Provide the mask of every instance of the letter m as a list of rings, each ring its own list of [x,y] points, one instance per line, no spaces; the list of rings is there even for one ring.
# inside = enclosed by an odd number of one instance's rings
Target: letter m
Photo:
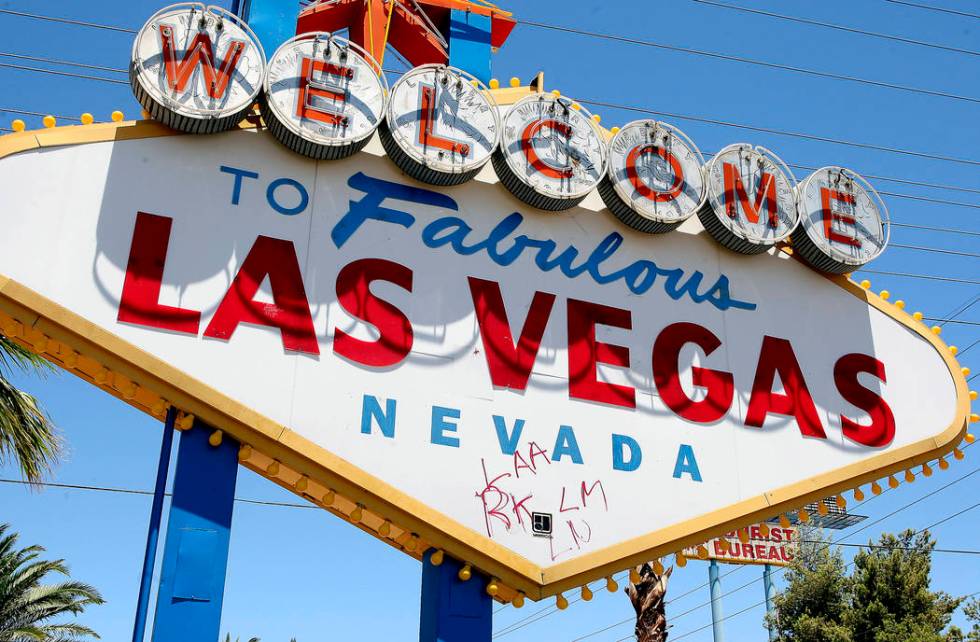
[[[774,228],[778,226],[776,183],[772,174],[765,172],[761,173],[754,203],[750,201],[739,170],[736,166],[730,163],[723,163],[724,193],[724,202],[728,215],[734,219],[736,212],[736,201],[740,204],[743,212],[748,220],[754,224],[758,224],[763,203],[768,214],[768,224]]]
[[[166,77],[169,88],[176,92],[184,92],[199,66],[200,67],[208,95],[214,99],[223,99],[231,78],[247,44],[241,40],[231,40],[225,52],[224,58],[219,67],[215,68],[215,51],[210,36],[203,32],[198,32],[185,51],[182,59],[177,62],[177,50],[172,25],[160,25],[161,45]]]

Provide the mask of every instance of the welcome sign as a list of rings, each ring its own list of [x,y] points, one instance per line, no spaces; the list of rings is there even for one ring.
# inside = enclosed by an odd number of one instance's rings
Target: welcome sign
[[[526,88],[491,91],[450,67],[423,67],[407,74],[390,93],[366,54],[327,33],[289,41],[267,59],[246,27],[216,9],[182,5],[156,14],[137,38],[131,76],[137,94],[157,119],[184,131],[225,133],[182,135],[153,122],[61,128],[0,138],[0,330],[133,406],[160,416],[170,404],[182,410],[185,428],[197,417],[241,442],[241,462],[416,558],[429,548],[442,550],[490,575],[497,599],[540,598],[724,534],[948,453],[965,434],[969,402],[965,377],[940,338],[898,307],[829,272],[845,271],[875,258],[887,243],[887,215],[874,190],[849,169],[823,168],[798,186],[773,152],[746,144],[730,146],[708,163],[684,134],[662,123],[638,120],[616,133],[603,131],[572,101]],[[256,99],[269,130],[257,128]]]

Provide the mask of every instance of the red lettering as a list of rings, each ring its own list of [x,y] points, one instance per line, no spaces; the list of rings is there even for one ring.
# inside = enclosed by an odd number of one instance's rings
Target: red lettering
[[[432,146],[438,149],[446,150],[464,157],[468,156],[470,149],[469,145],[447,138],[439,136],[433,132],[437,119],[436,100],[436,88],[431,85],[421,84],[420,108],[421,116],[419,126],[418,143],[424,147]]]
[[[396,365],[410,353],[414,337],[410,320],[395,306],[373,295],[370,291],[370,284],[376,280],[388,281],[397,285],[408,292],[412,291],[413,271],[403,265],[383,259],[361,259],[348,264],[338,273],[336,289],[338,301],[347,313],[376,327],[380,336],[376,341],[367,341],[355,338],[339,328],[334,329],[334,352],[360,364],[377,367]]]
[[[550,459],[548,458],[547,451],[543,449],[534,442],[533,441],[529,443],[528,449],[531,467],[536,471],[536,457],[541,456],[546,464],[550,465]]]
[[[170,89],[183,93],[196,68],[201,67],[203,79],[209,97],[216,99],[223,98],[238,63],[246,47],[246,42],[239,40],[231,40],[226,50],[224,60],[216,72],[214,65],[215,52],[210,36],[204,32],[198,32],[188,47],[180,63],[176,63],[176,45],[174,41],[173,28],[169,25],[159,25],[166,80]]]
[[[515,477],[519,479],[520,475],[519,471],[522,469],[526,469],[532,472],[532,474],[536,474],[535,468],[528,464],[521,454],[515,450],[513,458],[514,465]]]
[[[348,125],[349,118],[343,115],[342,105],[346,100],[347,89],[343,84],[353,78],[353,69],[322,60],[303,57],[297,95],[296,116],[342,127]],[[339,82],[333,81],[335,77]],[[319,77],[314,76],[321,73]]]
[[[742,210],[748,220],[754,224],[758,224],[760,217],[761,206],[765,200],[765,203],[768,214],[768,222],[771,227],[778,227],[778,222],[775,177],[767,172],[761,172],[759,185],[755,195],[754,204],[750,202],[738,168],[730,163],[723,163],[724,193],[724,202],[729,216],[733,218],[736,216],[736,199],[741,205]]]
[[[241,322],[277,328],[280,330],[283,345],[286,350],[318,355],[319,348],[294,246],[291,241],[259,236],[246,257],[229,289],[204,333],[206,337],[229,340]],[[268,277],[274,303],[264,303],[253,300],[265,277]]]
[[[173,218],[138,212],[136,218],[129,257],[119,305],[117,321],[197,335],[201,314],[198,311],[159,304],[159,300]]]
[[[804,436],[826,438],[801,369],[789,341],[766,335],[763,341],[745,420],[746,426],[763,427],[767,414],[772,413],[794,417],[801,431]],[[785,392],[781,394],[772,392],[775,377],[778,374]]]
[[[671,201],[682,193],[684,181],[683,169],[678,159],[663,147],[651,144],[636,146],[628,154],[625,163],[626,175],[635,190],[643,197],[656,202],[662,202]],[[656,190],[650,187],[639,175],[636,167],[641,158],[647,155],[657,155],[670,164],[673,175],[673,182],[669,189],[665,191]]]
[[[845,400],[868,413],[872,423],[865,427],[842,414],[840,418],[844,436],[853,441],[869,447],[882,447],[892,442],[895,434],[895,421],[892,411],[883,398],[873,391],[861,385],[858,379],[859,373],[868,373],[886,383],[885,367],[882,362],[868,355],[853,353],[842,356],[836,363],[834,369],[834,378],[837,389]]]
[[[566,494],[566,490],[563,485],[562,490],[559,511],[560,513],[565,512],[575,511],[579,510],[579,507],[573,506],[566,508],[564,504]]]
[[[469,277],[469,284],[492,383],[497,387],[525,390],[556,297],[552,294],[535,292],[519,338],[515,344],[498,282]]]
[[[854,236],[846,236],[834,230],[833,226],[836,221],[853,227],[857,223],[853,216],[835,211],[832,206],[834,201],[853,205],[855,201],[854,195],[825,188],[821,188],[821,197],[823,225],[825,236],[829,241],[837,242],[854,247],[861,247],[861,241]]]
[[[597,486],[601,494],[605,509],[608,510],[608,501],[601,481],[597,480],[590,487],[586,488],[586,482],[581,482],[581,501],[583,506],[587,508],[587,497],[593,493]]]
[[[512,503],[514,516],[515,515],[519,525],[524,526],[524,521],[521,514],[522,510],[530,522],[532,519],[532,515],[530,510],[524,504],[534,496],[532,495],[528,495],[519,501],[511,494],[510,498]]]
[[[543,128],[548,127],[554,133],[566,139],[570,139],[572,132],[570,125],[554,119],[533,120],[524,130],[521,137],[521,148],[531,166],[537,171],[551,178],[558,179],[567,179],[572,177],[574,170],[570,160],[563,166],[555,165],[540,158],[533,145],[533,140]]]
[[[569,388],[569,397],[632,408],[636,407],[634,387],[604,382],[597,380],[597,364],[601,363],[626,368],[630,366],[629,351],[627,347],[596,341],[596,325],[604,325],[631,330],[631,313],[626,310],[569,298],[567,307]]]
[[[688,343],[694,343],[703,350],[706,357],[713,353],[721,344],[720,340],[707,329],[697,324],[682,322],[667,326],[659,335],[654,344],[652,361],[654,380],[662,400],[670,409],[684,419],[701,423],[710,423],[718,420],[728,412],[734,396],[734,377],[727,372],[691,366],[693,385],[707,390],[704,400],[694,402],[684,391],[680,383],[678,361],[681,350]]]

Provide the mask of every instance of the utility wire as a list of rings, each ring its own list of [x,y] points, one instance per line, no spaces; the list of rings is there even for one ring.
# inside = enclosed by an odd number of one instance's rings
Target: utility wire
[[[951,320],[956,318],[971,308],[977,303],[980,302],[980,295],[973,295],[971,298],[958,306],[952,311],[943,316]],[[939,325],[941,326],[948,322],[948,320],[940,323]]]
[[[17,109],[0,107],[0,112],[10,113],[24,115],[42,117],[49,115],[53,115],[57,120],[67,120],[76,122],[80,122],[80,118],[53,114],[47,114],[39,112]]]
[[[118,68],[101,66],[48,58],[30,55],[5,52],[0,52],[0,57],[3,57],[52,64],[68,66],[92,70],[109,72],[123,74],[128,74],[127,70]]]
[[[976,285],[980,285],[980,280],[968,279],[921,274],[900,272],[876,270],[862,269],[858,272],[870,274],[881,275],[928,280],[943,282],[949,282]]]
[[[967,230],[940,227],[928,226],[891,222],[890,225],[899,228],[904,228],[938,232],[970,236],[980,236],[980,232]]]
[[[967,352],[977,345],[979,342],[980,344],[980,339],[977,339],[966,348],[962,350],[958,353],[960,357]]]
[[[895,243],[890,243],[888,247],[935,253],[953,255],[974,258],[980,258],[980,254],[943,248],[939,248],[901,244]]]
[[[32,72],[39,73],[43,73],[61,76],[72,77],[83,79],[100,81],[108,83],[124,85],[129,85],[129,82],[120,80],[83,74],[72,73],[34,67],[25,66],[6,63],[0,63],[0,67]]]
[[[979,472],[980,468],[976,468],[972,471],[917,499],[900,507],[884,516],[875,520],[864,524],[859,528],[841,537],[836,541],[829,541],[824,548],[829,548],[891,517],[900,512],[909,508],[934,495],[939,493]],[[629,618],[575,639],[573,642],[579,642],[600,633],[635,620],[635,618]],[[671,616],[670,621],[675,621],[681,617],[711,604],[711,600],[675,616]],[[724,592],[720,597],[730,595],[760,581],[760,577],[729,591]],[[857,504],[855,508],[872,500],[877,496],[873,495],[867,499]],[[949,517],[921,530],[927,530],[953,517]],[[891,488],[883,489],[882,495]],[[953,516],[957,516],[966,511],[962,511]],[[630,640],[631,636],[621,640]],[[968,444],[963,450],[973,445]]]
[[[665,116],[678,119],[783,136],[877,151],[973,166],[980,166],[980,160],[952,157],[914,150],[896,148],[835,138],[802,132],[797,132],[765,127],[750,125],[717,119],[655,110],[640,107],[623,105],[587,98],[579,98],[580,102],[592,105],[634,112]]]
[[[519,24],[543,29],[664,50],[774,69],[807,75],[868,85],[901,91],[976,103],[980,103],[979,98],[864,78],[781,64],[711,51],[671,45],[652,41],[609,34],[527,20],[517,20]]]
[[[927,531],[931,529],[980,506],[980,502],[973,505],[926,527],[918,530],[917,532]],[[754,609],[765,604],[767,600],[763,600],[730,615],[722,617],[719,621],[723,621],[737,616]],[[707,628],[712,626],[712,622],[696,629],[692,630],[673,638],[675,642]],[[622,638],[616,642],[626,642],[634,636],[630,636],[625,638]],[[844,565],[845,570],[853,565],[853,560]]]
[[[31,13],[6,9],[0,9],[0,14],[4,14],[38,20],[53,22],[106,30],[125,33],[135,34],[137,31],[133,29],[78,20]]]
[[[697,3],[730,10],[764,16],[781,20],[836,30],[881,39],[899,42],[906,44],[975,56],[980,56],[980,51],[976,51],[929,42],[922,41],[909,38],[876,32],[800,17],[787,15],[756,9],[728,4],[714,0],[691,0]]]
[[[923,320],[933,322],[940,323],[938,324],[950,323],[960,325],[976,326],[980,326],[980,322],[962,320],[950,318],[923,317]]]
[[[895,4],[903,5],[920,9],[933,11],[977,19],[980,19],[980,15],[951,9],[943,7],[939,7],[931,6],[905,0],[884,0],[888,2]]]

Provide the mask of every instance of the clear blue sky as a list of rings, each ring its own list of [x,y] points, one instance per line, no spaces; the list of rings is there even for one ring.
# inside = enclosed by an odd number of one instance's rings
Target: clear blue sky
[[[895,227],[891,243],[977,253],[980,230],[980,103],[904,92],[520,25],[493,63],[501,81],[545,71],[546,85],[573,97],[972,160],[974,164],[943,161],[675,118],[664,118],[685,130],[704,151],[743,141],[767,145],[791,165],[841,164],[866,174],[965,188],[962,192],[873,179],[879,191],[972,204],[967,207],[885,195],[894,223],[966,230],[973,235]],[[222,631],[269,640],[417,640],[420,565],[322,511],[239,503],[236,507]],[[980,57],[740,13],[687,0],[574,2],[512,0],[503,4],[519,18],[979,98]],[[0,483],[0,521],[10,521],[26,542],[44,545],[52,556],[68,559],[74,576],[98,586],[109,602],[86,613],[83,620],[112,642],[130,637],[150,503],[148,496],[51,488],[35,493],[17,485]],[[65,435],[68,457],[54,475],[56,482],[144,490],[153,488],[161,425],[65,374],[44,379],[16,376],[15,382],[39,397]],[[881,0],[767,1],[740,4],[975,51],[980,50],[980,19],[913,8]],[[972,284],[868,274],[876,290],[886,288],[929,316],[944,317],[980,296],[978,258],[891,247],[870,269],[970,280]],[[113,109],[139,114],[128,86],[0,67],[1,108],[76,116],[88,110],[104,121]],[[855,511],[880,521],[844,541],[858,544],[882,532],[924,527],[974,505],[980,489],[979,473],[889,517],[892,512],[977,469],[978,448],[948,471],[880,496]],[[36,56],[121,69],[127,66],[132,35],[0,14],[0,53]],[[626,597],[596,590],[596,599],[554,614],[549,602],[503,609],[494,617],[497,631],[546,607],[541,618],[498,639],[509,641],[572,640],[618,622],[629,621],[586,639],[607,642],[631,636],[633,612]],[[110,2],[0,0],[0,7],[135,28],[165,3],[149,0]],[[721,586],[726,593],[754,581],[723,599],[726,615],[749,609],[724,621],[728,641],[764,640],[761,571],[756,567],[725,567]],[[693,562],[676,573],[669,588],[672,641],[709,623],[706,564]],[[980,591],[980,555],[937,554],[934,559],[934,588],[960,595]],[[979,508],[944,523],[933,531],[943,549],[980,549]],[[292,502],[294,497],[243,469],[239,476],[239,498]],[[978,325],[946,324],[943,337],[964,349],[980,339]],[[0,56],[0,63],[40,67],[125,80],[125,74],[58,66]],[[618,109],[594,108],[609,127],[641,116]],[[944,7],[980,14],[975,0],[943,0]],[[980,372],[980,345],[965,354],[962,361]],[[963,312],[956,320],[980,322],[979,304]],[[682,639],[692,642],[711,641],[710,627]],[[0,110],[0,128],[20,116]],[[14,469],[0,468],[0,479],[17,478]],[[40,118],[26,117],[29,127],[39,127]]]

